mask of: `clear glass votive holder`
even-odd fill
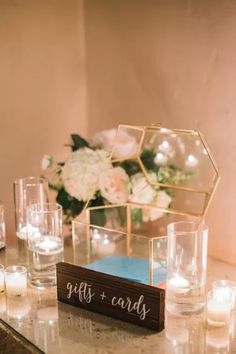
[[[27,212],[27,221],[30,228],[30,232],[28,236],[29,273],[29,277],[32,285],[39,287],[46,287],[56,285],[56,264],[64,260],[64,246],[62,230],[62,208],[59,204],[53,203],[45,203],[43,204],[35,204],[28,207]]]
[[[14,266],[9,266],[5,268],[5,286],[7,298],[8,297],[25,296],[27,293],[27,268],[23,266],[12,265]]]
[[[230,323],[232,308],[232,301],[233,297],[232,292],[230,296],[229,297],[229,293],[225,293],[221,292],[221,293],[213,289],[208,292],[207,299],[207,320],[210,325],[217,327],[225,326],[229,324]]]
[[[214,281],[212,286],[215,292],[222,293],[222,297],[223,296],[227,297],[227,295],[231,297],[232,297],[232,309],[236,308],[235,307],[236,301],[236,282],[231,280],[217,280],[215,281]]]
[[[4,271],[4,267],[1,263],[0,265],[0,293],[3,293],[5,289],[5,278]]]
[[[18,250],[19,258],[20,263],[27,264],[27,241],[28,233],[37,231],[33,226],[27,225],[27,207],[33,204],[44,204],[47,200],[47,191],[48,187],[47,183],[43,178],[37,177],[28,177],[17,179],[14,183],[14,193],[15,215],[15,226],[18,246]]]
[[[206,299],[205,289],[206,283],[207,250],[208,238],[208,230],[204,225],[194,222],[179,221],[179,222],[169,224],[167,228],[168,234],[168,246],[167,269],[166,300],[166,307],[169,312],[173,314],[180,315],[195,313],[199,313],[204,310]]]
[[[4,207],[2,202],[0,200],[0,249],[4,248],[6,243],[6,237],[5,224],[5,220]]]
[[[21,240],[27,240],[27,214],[26,216],[27,207],[33,204],[44,204],[47,200],[47,182],[43,178],[37,177],[28,177],[24,178],[17,179],[14,183],[14,195],[15,211],[16,233],[17,237]]]

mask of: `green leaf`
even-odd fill
[[[145,149],[144,149],[140,157],[143,164],[147,170],[150,170],[154,172],[158,172],[159,168],[159,167],[154,161],[154,157],[155,159],[156,154],[153,150]]]
[[[75,217],[80,214],[84,207],[85,203],[76,199],[77,198],[72,197],[66,192],[64,188],[63,188],[61,189],[60,189],[57,195],[56,201],[62,206],[64,214],[69,215],[72,217]]]
[[[122,226],[125,226],[127,222],[127,211],[126,207],[119,207],[117,208],[120,221],[120,225]]]
[[[89,147],[89,145],[87,141],[77,134],[71,134],[71,138],[73,142],[73,143],[72,147],[71,145],[72,151],[75,151],[81,148],[88,147]]]
[[[118,164],[120,166],[125,170],[129,177],[130,176],[135,175],[137,173],[141,171],[140,167],[137,161],[133,160],[128,160],[124,161],[122,163]]]
[[[90,223],[94,225],[103,227],[106,223],[106,218],[105,209],[96,209],[98,210],[91,211],[90,214]],[[97,198],[90,200],[89,204],[89,208],[90,207],[102,206],[105,205],[104,200],[100,193],[100,191],[97,191],[95,197]]]
[[[142,208],[135,208],[131,210],[131,218],[132,222],[136,225],[140,225],[142,223],[143,217],[142,212]]]
[[[81,201],[79,201],[75,198],[73,198],[73,200],[71,202],[71,210],[73,217],[74,217],[80,214],[82,211],[85,205],[85,203]]]
[[[70,195],[66,192],[64,188],[63,188],[61,189],[60,189],[57,195],[56,199],[57,203],[58,203],[62,206],[63,210],[69,209],[71,204]]]
[[[105,210],[103,209],[98,209],[96,210],[90,211],[90,223],[97,226],[103,227],[106,223],[106,219]]]
[[[57,185],[56,187],[54,184],[53,184],[49,182],[48,185],[49,189],[56,191],[58,191]]]

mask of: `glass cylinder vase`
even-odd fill
[[[169,224],[167,228],[168,232],[168,250],[167,273],[166,305],[167,311],[176,314],[200,313],[204,309],[206,301],[205,287],[206,283],[207,252],[208,234],[208,229],[202,224],[191,222],[182,221]]]
[[[43,204],[38,204],[32,205],[27,208],[27,223],[29,231],[28,236],[29,271],[29,276],[32,285],[39,287],[46,287],[56,285],[56,264],[64,259],[64,246],[62,230],[62,207],[55,203],[45,203]]]
[[[19,262],[23,264],[27,263],[27,233],[31,230],[33,234],[34,230],[33,226],[27,225],[27,217],[26,213],[27,207],[33,204],[44,204],[47,200],[47,182],[42,178],[36,177],[18,178],[14,183],[14,193],[15,215],[15,224],[18,247]]]

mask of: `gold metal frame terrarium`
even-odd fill
[[[119,125],[113,147],[109,158],[113,165],[132,163],[138,168],[138,172],[144,182],[143,193],[147,186],[155,190],[163,191],[171,196],[171,204],[163,205],[162,200],[148,201],[144,198],[139,201],[133,199],[124,204],[99,206],[86,208],[73,225],[74,263],[86,267],[110,256],[122,256],[145,261],[142,266],[142,271],[146,273],[140,281],[139,276],[139,268],[138,263],[131,276],[124,274],[120,276],[131,281],[139,282],[160,287],[164,276],[163,269],[165,269],[167,244],[166,227],[171,222],[181,220],[190,220],[202,222],[205,217],[219,180],[219,173],[212,155],[205,139],[201,133],[194,130],[170,129],[159,126],[139,126]],[[152,159],[151,163],[156,164],[156,180],[144,161],[143,155],[147,150],[152,152]],[[135,215],[140,212],[144,215],[150,215],[138,224]],[[114,275],[111,270],[112,264],[107,263],[102,272]]]

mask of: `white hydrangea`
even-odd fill
[[[73,197],[77,198],[78,200],[86,202],[86,201],[95,197],[95,193],[99,188],[98,183],[100,174],[111,167],[108,158],[108,153],[103,150],[93,150],[86,147],[73,152],[71,158],[66,161],[64,166],[62,170],[62,179],[64,183],[65,190]]]

